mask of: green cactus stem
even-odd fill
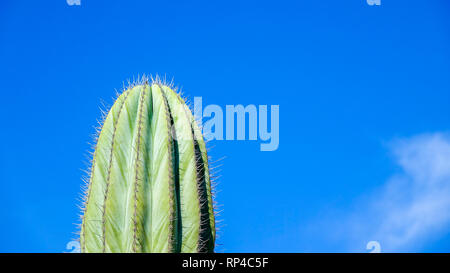
[[[191,112],[181,97],[168,85],[158,80],[144,78],[132,85],[119,96],[108,113],[101,127],[95,148],[84,203],[80,236],[81,252],[213,252],[215,243],[215,222],[207,153],[204,140]]]

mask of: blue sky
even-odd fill
[[[217,159],[224,157],[217,200],[222,207],[218,252],[368,252],[365,245],[370,241],[379,241],[382,251],[407,252],[450,252],[450,67],[450,3],[445,0],[382,0],[381,6],[368,6],[365,0],[327,1],[100,1],[81,0],[81,6],[70,6],[64,1],[3,1],[0,5],[0,77],[3,102],[0,112],[2,150],[0,154],[0,252],[63,252],[75,235],[82,173],[102,101],[111,105],[115,89],[121,89],[123,81],[143,73],[166,75],[182,87],[187,97],[202,96],[204,105],[280,105],[280,147],[274,152],[260,152],[260,141],[212,141],[211,155]]]

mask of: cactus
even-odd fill
[[[169,85],[158,79],[143,78],[131,85],[119,96],[105,117],[99,131],[85,192],[80,235],[81,252],[213,252],[215,243],[215,222],[207,153],[204,140],[191,112],[179,94]]]

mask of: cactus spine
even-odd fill
[[[207,154],[204,140],[191,112],[181,97],[168,85],[156,80],[144,78],[137,83],[132,85],[120,95],[106,116],[98,136],[85,195],[80,236],[81,252],[213,252],[215,241],[215,223]]]

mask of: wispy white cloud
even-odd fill
[[[421,251],[422,247],[432,240],[436,240],[445,234],[450,226],[450,135],[439,133],[416,136],[411,138],[393,140],[388,146],[399,169],[378,189],[366,195],[360,197],[354,204],[354,208],[343,211],[329,211],[323,214],[320,220],[312,225],[313,233],[321,232],[329,240],[328,245],[334,244],[337,251],[366,251],[365,246],[368,241],[379,241],[382,252],[412,252]]]
[[[415,246],[435,236],[450,224],[450,136],[442,134],[431,134],[418,136],[412,138],[393,141],[390,146],[395,157],[396,162],[403,171],[394,175],[388,180],[382,190],[373,196],[371,206],[369,210],[378,221],[373,227],[372,236],[378,240],[388,250],[394,251],[399,250],[404,251],[413,250]]]

